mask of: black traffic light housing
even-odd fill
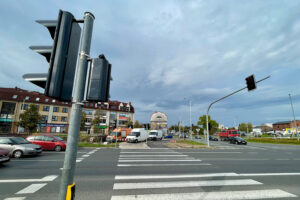
[[[58,20],[37,20],[37,22],[45,26],[49,31],[51,36],[54,41],[52,46],[32,46],[29,48],[46,57],[46,59],[49,63],[49,68],[48,73],[42,74],[27,74],[23,75],[23,78],[45,89],[45,95],[59,100],[71,101],[72,95],[74,78],[76,69],[76,65],[78,53],[79,44],[81,32],[81,28],[72,14],[68,12],[60,10],[58,16]]]
[[[112,67],[103,54],[102,54],[98,56],[100,57],[91,60],[91,64],[88,82],[87,92],[86,99],[88,101],[103,102],[107,102],[109,98],[109,93],[111,77],[111,69]]]
[[[247,87],[249,92],[250,91],[256,89],[256,83],[254,74],[250,76],[245,79],[246,81]]]

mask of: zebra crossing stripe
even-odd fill
[[[297,197],[297,196],[279,189],[271,189],[269,190],[256,190],[236,191],[214,192],[205,192],[187,193],[183,193],[161,194],[150,194],[132,195],[112,196],[111,200],[154,200],[152,199],[159,200],[192,200],[196,199],[207,200],[245,200],[254,199],[287,198],[293,198]]]
[[[142,167],[157,166],[161,166],[159,167],[164,166],[186,166],[199,165],[197,166],[204,165],[212,165],[208,163],[169,163],[167,164],[119,164],[116,166],[121,167]]]
[[[247,185],[259,185],[263,184],[259,182],[251,179],[240,179],[238,180],[215,180],[195,181],[186,181],[166,182],[151,182],[131,183],[115,183],[113,187],[114,190],[133,189],[145,189],[164,188],[173,188],[194,187],[199,187],[214,186],[218,186]]]
[[[126,158],[129,157],[186,157],[189,155],[184,155],[178,154],[180,155],[120,155],[121,158],[126,157]]]
[[[191,160],[119,160],[119,162],[197,162],[202,161],[197,159],[193,159]]]
[[[46,185],[48,184],[45,183],[43,184],[32,184],[25,188],[17,192],[16,194],[27,194],[34,193]]]
[[[238,174],[234,173],[209,173],[207,174],[188,174],[170,175],[119,175],[115,176],[115,180],[124,180],[141,179],[164,179],[181,178],[193,178],[210,177],[217,177],[234,176],[238,176]]]

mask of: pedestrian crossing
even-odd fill
[[[122,173],[116,175],[113,187],[113,194],[110,200],[190,200],[194,199],[215,200],[273,199],[296,199],[298,196],[277,188],[263,187],[264,183],[252,178],[261,175],[257,174],[238,174],[233,172],[219,173],[189,173],[189,167],[195,166],[200,168],[211,164],[176,151],[150,150],[121,151],[118,162],[118,166]],[[183,173],[177,174],[152,174],[154,167],[161,169],[177,168],[184,167]],[[137,174],[132,174],[136,170]],[[123,173],[127,171],[132,173]]]

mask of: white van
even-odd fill
[[[146,130],[143,128],[136,128],[132,129],[131,133],[126,137],[126,141],[129,142],[133,142],[138,143],[136,142],[146,141],[147,135],[147,130]]]
[[[149,140],[162,140],[163,135],[162,137],[162,131],[160,130],[151,130],[148,137]]]

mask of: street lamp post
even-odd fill
[[[297,130],[298,128],[297,127],[297,123],[296,122],[294,110],[292,101],[291,94],[289,94],[289,95],[291,106],[292,111],[294,120],[294,126],[296,130],[297,138],[298,142],[299,140],[299,135]],[[293,135],[294,137],[294,134]]]

